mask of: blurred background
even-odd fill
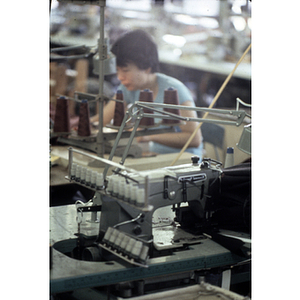
[[[158,46],[161,72],[179,79],[189,88],[193,95],[196,106],[201,107],[208,107],[221,86],[251,42],[251,1],[243,0],[226,0],[222,1],[200,0],[107,0],[105,8],[104,32],[108,45],[112,45],[117,38],[126,31],[137,29],[142,29],[150,33],[154,38]],[[78,5],[56,0],[52,0],[50,4],[50,48],[82,45],[96,49],[100,33],[100,8],[96,5]],[[73,96],[74,91],[85,92],[97,94],[99,90],[98,76],[94,71],[93,57],[85,59],[50,60],[50,108],[55,108],[56,94],[61,94]],[[214,108],[236,108],[236,97],[251,105],[251,49],[238,68],[215,104]],[[238,141],[243,127],[224,126],[225,132],[220,155],[223,161],[227,147],[234,146]],[[105,75],[104,92],[108,97],[114,95],[119,84],[116,74]],[[247,159],[248,155],[240,151],[236,155],[236,163]],[[208,156],[216,158],[215,151],[209,144],[205,148]],[[71,115],[78,116],[78,108],[76,104],[72,111]],[[79,54],[82,49],[74,49],[70,54]],[[91,107],[91,115],[96,114],[96,107]],[[249,108],[243,107],[247,112],[251,113]],[[250,122],[246,119],[244,126]]]

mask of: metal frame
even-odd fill
[[[139,126],[140,122],[143,117],[150,118],[155,118],[173,120],[200,122],[215,123],[219,124],[240,126],[246,116],[246,112],[242,110],[236,110],[216,109],[193,107],[189,106],[175,105],[155,103],[143,102],[137,101],[127,110],[125,116],[117,134],[116,139],[110,154],[109,160],[112,160],[122,135],[124,129],[127,123],[134,118],[136,118],[133,129],[130,135],[129,140],[123,154],[120,164],[123,165],[127,156],[134,137],[136,133]],[[225,115],[236,117],[236,120],[232,121],[220,120],[215,120],[204,118],[195,118],[185,117],[168,112],[163,110],[164,108],[195,111],[198,112],[212,112]],[[108,170],[108,166],[106,166],[103,173],[103,177],[105,178]],[[144,109],[151,110],[156,113],[144,113]]]

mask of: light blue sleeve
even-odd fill
[[[179,102],[180,105],[187,101],[191,101],[193,105],[194,103],[194,101],[191,93],[185,85],[181,82],[180,81],[177,87],[178,96]]]

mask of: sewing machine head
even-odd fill
[[[178,166],[169,167],[132,174],[122,171],[107,177],[106,192],[102,199],[102,206],[100,224],[100,230],[98,239],[100,247],[117,252],[122,256],[126,256],[137,261],[145,261],[146,258],[153,249],[153,235],[152,220],[154,212],[158,209],[164,207],[172,207],[176,216],[175,221],[183,226],[191,226],[198,228],[207,224],[211,215],[214,204],[214,196],[219,190],[221,170],[219,164],[212,160],[208,159],[199,164],[199,157],[192,157],[192,163]],[[138,250],[133,244],[137,244]],[[131,241],[132,245],[128,242]]]

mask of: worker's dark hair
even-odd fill
[[[123,67],[130,63],[134,63],[139,69],[144,70],[148,69],[150,67],[152,73],[158,72],[159,68],[159,64],[157,47],[150,34],[142,30],[134,30],[126,33],[117,40],[112,46],[111,51],[116,57],[117,61],[116,60],[117,66]]]

